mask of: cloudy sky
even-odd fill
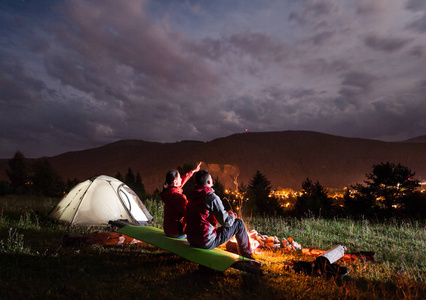
[[[398,141],[426,134],[426,1],[422,0],[215,0],[157,1],[139,0],[69,0],[0,0],[0,158],[11,158],[18,149],[27,157],[51,156],[66,152],[101,146],[118,140],[133,139],[161,142],[188,140],[206,141],[242,132],[297,130],[311,130],[342,136]]]

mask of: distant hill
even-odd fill
[[[158,143],[135,140],[124,140],[93,149],[65,153],[48,159],[64,179],[76,179],[83,180],[92,176],[103,174],[113,176],[119,171],[124,177],[130,167],[134,173],[139,172],[148,192],[161,188],[167,171],[187,163],[194,164],[200,160],[205,163],[202,167],[207,169],[224,184],[226,188],[235,188],[234,180],[247,185],[258,169],[270,180],[273,187],[291,188],[299,190],[303,181],[308,177],[314,181],[318,181],[325,187],[340,188],[364,181],[366,173],[371,172],[373,164],[384,162],[400,163],[415,172],[417,179],[426,178],[426,143],[387,142],[365,139],[340,137],[321,133],[304,131],[285,131],[280,132],[243,133],[213,140],[209,142],[185,141],[174,143]],[[0,172],[4,173],[5,163],[0,164]]]
[[[424,136],[420,136],[415,138],[409,139],[403,142],[419,143],[426,143],[426,135],[422,135]]]

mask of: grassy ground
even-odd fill
[[[376,261],[372,263],[359,261],[351,262],[339,262],[339,264],[351,268],[348,276],[336,279],[317,278],[295,273],[291,270],[285,269],[284,265],[293,260],[311,261],[315,258],[297,253],[288,253],[277,250],[262,250],[254,256],[263,263],[264,276],[257,276],[231,269],[221,273],[206,270],[180,257],[147,244],[118,247],[89,246],[76,248],[62,245],[62,237],[70,231],[65,227],[48,222],[44,218],[57,200],[44,198],[7,196],[0,198],[0,299],[77,299],[134,299],[138,298],[155,299],[218,299],[239,299],[243,298],[286,299],[426,299],[426,230],[424,224],[412,221],[389,220],[385,224],[345,219],[328,220],[312,218],[300,220],[284,218],[253,218],[246,221],[250,228],[262,233],[283,238],[292,237],[303,246],[327,250],[337,244],[344,245],[350,251],[376,251]],[[154,202],[148,202],[148,209],[157,219],[156,227],[161,227],[162,209]],[[84,233],[89,231],[73,228],[72,233]]]

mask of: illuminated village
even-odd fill
[[[302,195],[302,191],[296,191],[289,188],[285,189],[280,187],[270,192],[269,197],[276,197],[284,211],[294,209],[294,206],[297,200],[297,197]],[[346,187],[342,189],[327,188],[328,195],[333,199],[334,204],[344,208],[344,201],[343,201],[345,193],[348,191],[350,196],[354,195],[355,191]],[[240,202],[239,206],[235,207],[236,210],[240,210],[241,205],[249,199],[243,199],[244,195],[240,191],[236,190],[233,191],[226,188],[225,193],[229,199],[236,199]],[[416,190],[425,193],[426,191],[426,181],[419,181],[420,186]],[[382,199],[378,198],[375,200],[380,201],[384,199]]]

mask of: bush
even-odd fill
[[[0,181],[0,196],[3,196],[11,193],[12,191],[12,189],[9,182],[5,181]]]

